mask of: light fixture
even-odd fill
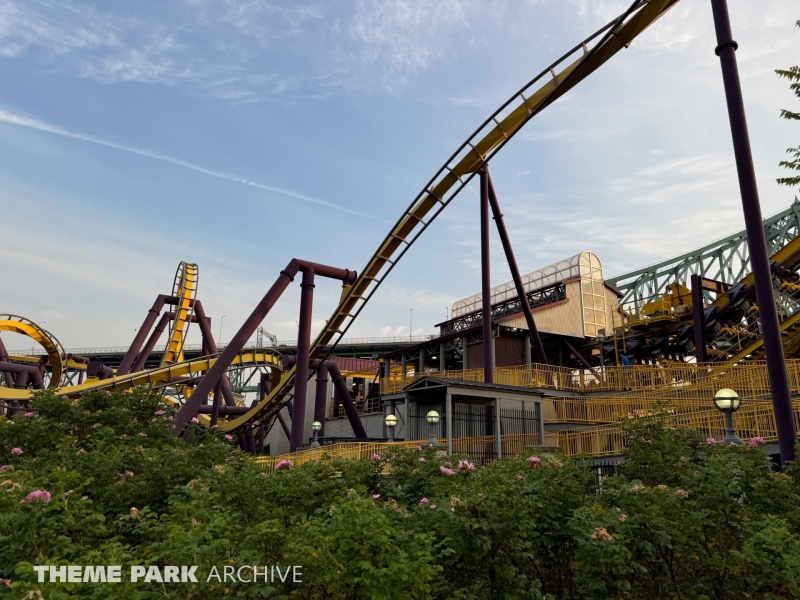
[[[394,429],[398,422],[397,418],[394,414],[390,414],[386,416],[384,423],[388,429],[389,435],[389,441],[394,441]]]
[[[724,413],[726,422],[726,428],[723,442],[738,445],[744,445],[744,443],[737,434],[734,427],[732,417],[732,413],[739,409],[741,404],[741,398],[734,390],[727,388],[722,388],[714,395],[714,403],[717,409]]]
[[[426,415],[426,419],[430,426],[430,433],[428,442],[427,446],[437,446],[439,445],[437,437],[435,434],[435,425],[440,421],[440,416],[438,412],[434,410],[430,410]]]
[[[320,445],[317,438],[319,432],[322,428],[322,423],[318,421],[314,421],[311,426],[313,433],[313,439],[310,447],[319,447]]]

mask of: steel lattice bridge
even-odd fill
[[[676,257],[608,279],[607,280],[625,295],[619,300],[620,304],[626,304],[633,301],[639,301],[666,293],[668,285],[679,283],[686,286],[692,274],[729,284],[740,282],[745,274],[751,272],[746,231],[741,231]],[[794,203],[788,208],[764,220],[763,224],[769,253],[772,255],[800,234],[800,201],[796,197]]]

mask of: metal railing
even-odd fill
[[[415,448],[427,444],[428,439],[393,442],[347,442],[300,450],[295,452],[274,456],[264,456],[254,459],[267,471],[273,470],[278,463],[284,460],[290,460],[296,466],[309,462],[339,458],[354,460],[369,458],[376,454],[380,456],[389,448]],[[478,454],[485,455],[488,451],[493,457],[495,440],[494,436],[477,436],[465,438],[453,438],[453,452],[459,454]],[[503,456],[514,456],[520,454],[524,448],[539,445],[539,435],[534,434],[506,434],[502,436],[502,448]],[[545,446],[555,446],[558,439],[558,435],[547,432],[545,436]],[[441,437],[439,443],[443,450],[446,440]]]
[[[606,425],[580,429],[559,431],[557,444],[567,456],[574,456],[583,453],[596,457],[621,455],[625,451],[626,443],[625,436],[619,425]],[[748,405],[743,404],[741,409],[733,414],[734,426],[739,436],[744,440],[757,436],[768,442],[777,441],[777,429],[771,404],[766,402],[754,402]],[[704,410],[681,412],[677,411],[666,418],[669,425],[699,431],[706,437],[721,440],[725,432],[725,419],[723,413],[713,408]],[[793,409],[796,427],[800,427],[800,402],[795,402]]]
[[[742,398],[764,398],[769,396],[770,390],[768,374],[765,361],[754,361],[734,365],[718,363],[670,363],[658,365],[612,366],[590,370],[572,369],[554,366],[534,364],[511,367],[499,367],[494,369],[494,383],[526,388],[538,388],[579,393],[647,391],[649,397],[668,399],[693,396],[710,398],[719,388],[728,387],[737,391]],[[428,376],[467,382],[483,382],[484,376],[483,369],[438,371],[408,374],[404,377],[396,373],[381,380],[381,394],[396,393],[423,377]],[[800,395],[800,360],[786,360],[786,367],[792,392]]]

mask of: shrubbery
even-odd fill
[[[265,474],[250,456],[234,450],[231,441],[195,426],[190,444],[173,437],[170,407],[139,389],[130,394],[90,393],[74,403],[44,392],[36,398],[37,414],[0,421],[0,575],[11,582],[0,586],[0,595],[16,598],[162,598],[281,597],[318,599],[429,598],[634,598],[783,598],[800,596],[800,480],[796,471],[774,473],[761,446],[739,448],[707,443],[692,432],[666,428],[660,419],[640,420],[628,425],[628,459],[617,475],[598,484],[586,461],[554,457],[518,457],[477,469],[453,456],[448,462],[431,450],[397,450],[360,461],[319,462]],[[32,564],[113,565],[303,565],[303,583],[232,583],[132,584],[37,583]]]

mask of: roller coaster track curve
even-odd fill
[[[416,240],[471,180],[527,122],[596,70],[623,48],[628,47],[637,36],[674,6],[680,0],[637,0],[621,15],[587,38],[549,66],[512,96],[498,109],[463,143],[434,175],[407,208],[350,287],[345,289],[339,305],[311,345],[310,359],[327,358],[383,281]],[[283,376],[280,384],[248,413],[238,418],[220,423],[220,429],[237,433],[253,429],[265,422],[270,428],[279,410],[290,400],[295,376],[295,366]],[[548,75],[552,78],[527,96],[527,92]],[[568,59],[579,55],[566,65]]]

